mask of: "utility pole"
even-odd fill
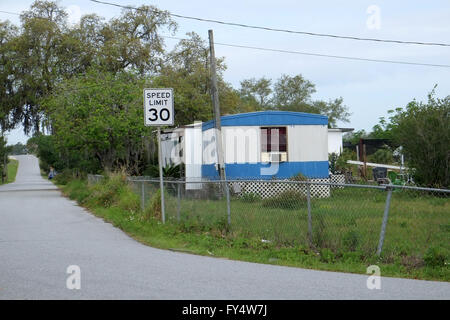
[[[226,176],[225,173],[224,159],[222,145],[221,122],[220,110],[218,90],[217,86],[216,63],[214,47],[213,30],[209,30],[208,33],[209,37],[210,51],[210,61],[211,91],[211,95],[214,113],[215,119],[216,143],[216,150],[217,150],[220,179],[224,181]]]
[[[215,119],[216,147],[218,158],[218,167],[221,181],[225,181],[222,184],[223,189],[225,190],[227,202],[227,217],[228,225],[231,225],[230,195],[228,185],[226,181],[226,174],[225,170],[224,157],[222,145],[221,122],[218,88],[217,86],[216,63],[215,55],[213,34],[213,30],[208,30],[210,49],[210,62],[211,84],[211,94],[214,112]]]

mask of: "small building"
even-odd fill
[[[316,178],[323,179],[329,177],[328,162],[328,117],[321,115],[297,112],[279,111],[264,111],[221,116],[223,146],[226,174],[228,179],[286,179],[301,174],[308,178]],[[165,130],[162,135],[163,165],[185,163],[186,180],[218,179],[219,175],[217,160],[215,120],[202,123],[197,123],[171,130]]]
[[[329,128],[328,131],[328,153],[335,153],[338,155],[342,154],[343,148],[343,134],[346,132],[350,132],[354,130],[353,128]]]

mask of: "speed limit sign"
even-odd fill
[[[170,126],[174,124],[174,112],[173,93],[173,89],[169,88],[165,88],[163,89],[160,88],[156,89],[144,89],[144,121],[146,126],[161,126],[168,125]]]

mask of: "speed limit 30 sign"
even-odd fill
[[[157,89],[144,89],[144,117],[146,126],[161,126],[168,125],[170,126],[174,124],[174,112],[173,93],[173,89],[169,88],[163,89],[159,88]]]

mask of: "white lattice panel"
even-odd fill
[[[333,183],[345,184],[345,175],[341,174],[336,174],[338,175],[331,175],[330,178],[330,182]],[[331,186],[331,188],[345,188],[342,186]]]
[[[262,199],[273,197],[277,195],[286,191],[296,191],[301,193],[306,196],[307,192],[307,184],[300,184],[277,182],[271,182],[253,181],[251,182],[234,182],[230,183],[230,188],[233,192],[239,196],[247,193],[251,193],[259,195]],[[321,185],[311,184],[310,187],[311,197],[320,198],[325,198],[330,196],[330,185]],[[328,179],[311,179],[307,181],[319,183],[321,182],[328,183],[331,181]]]

